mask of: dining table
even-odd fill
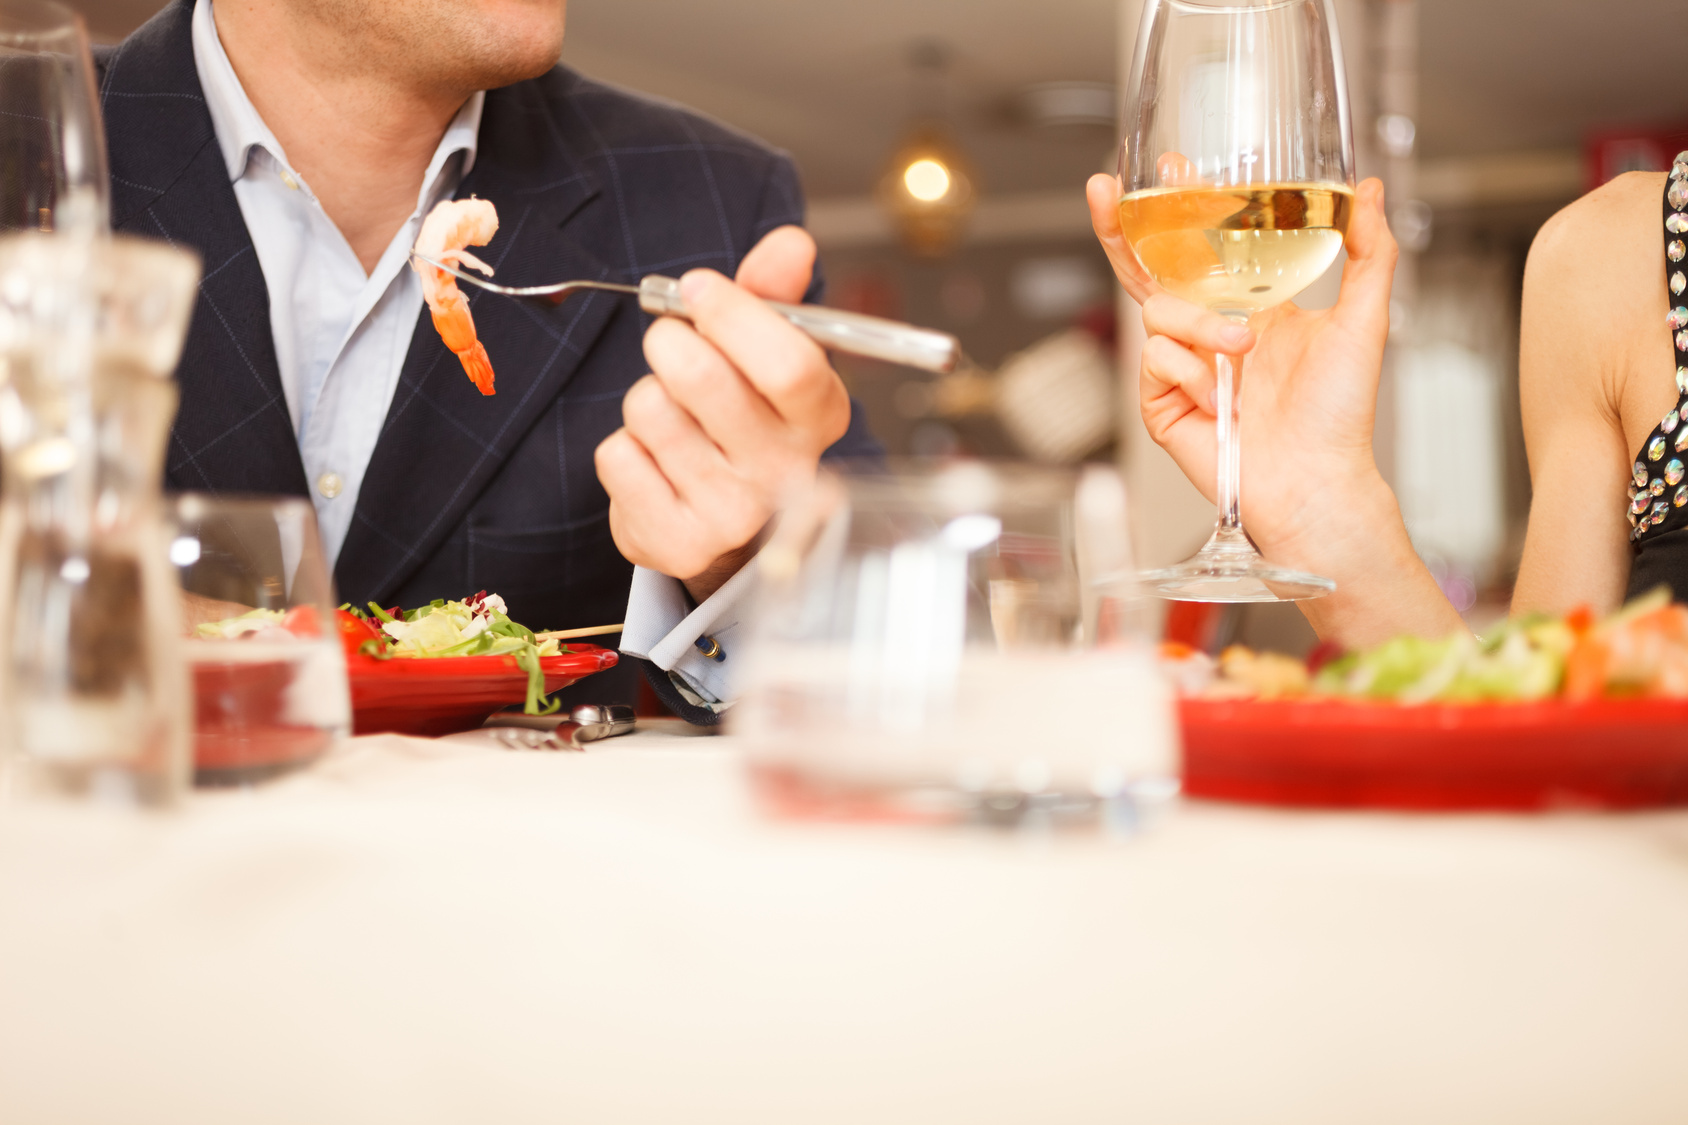
[[[752,1123],[1424,1123],[1671,1123],[1688,1122],[1688,812],[1447,815],[1291,810],[1180,800],[1149,813],[1133,831],[879,823],[794,817],[762,801],[735,735],[707,736],[675,722],[643,721],[637,732],[571,753],[510,749],[484,732],[433,740],[391,735],[352,738],[307,770],[251,788],[195,792],[177,809],[155,814],[10,796],[0,806],[0,1123],[7,1125],[291,1125],[573,1122]]]

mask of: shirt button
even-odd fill
[[[324,498],[332,500],[342,493],[343,485],[342,478],[334,472],[326,472],[317,477],[317,489]]]

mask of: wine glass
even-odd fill
[[[0,124],[0,230],[50,230],[97,233],[109,227],[109,197],[105,143],[86,32],[81,18],[67,7],[49,0],[3,0],[0,4]]]
[[[1345,74],[1331,0],[1148,0],[1137,39],[1119,160],[1121,229],[1144,267],[1167,291],[1242,323],[1253,314],[1291,299],[1329,269],[1341,248],[1353,207],[1354,163]],[[1218,523],[1210,540],[1186,562],[1141,576],[1147,590],[1169,599],[1222,602],[1291,601],[1323,596],[1336,588],[1333,580],[1268,563],[1243,530],[1240,509],[1241,356],[1217,355]]]

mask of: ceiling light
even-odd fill
[[[923,157],[910,163],[903,174],[903,184],[910,195],[920,202],[931,203],[942,199],[950,190],[952,178],[948,169],[940,160],[929,157]]]
[[[891,216],[905,245],[917,254],[933,257],[947,252],[958,239],[975,202],[973,179],[967,159],[939,127],[929,125],[914,130],[894,154],[880,183],[879,197],[882,208]]]
[[[974,178],[969,162],[953,140],[947,123],[949,49],[937,42],[924,41],[914,44],[908,57],[911,65],[910,114],[913,123],[888,162],[878,188],[879,203],[895,223],[904,245],[920,255],[935,256],[946,252],[957,242],[975,202]]]

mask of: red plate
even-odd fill
[[[1185,793],[1198,797],[1280,805],[1428,810],[1534,810],[1576,808],[1629,809],[1688,804],[1688,701],[1660,700],[1409,706],[1339,700],[1253,701],[1182,700]]]
[[[196,700],[195,781],[207,785],[241,784],[274,776],[309,763],[330,748],[331,736],[321,728],[288,724],[286,695],[298,671],[292,661],[247,660],[229,663],[214,661],[193,663]],[[427,659],[348,659],[355,734],[389,731],[432,736],[475,728],[496,710],[526,701],[527,675],[510,655]],[[617,664],[617,652],[578,643],[557,656],[541,658],[548,693]]]
[[[526,700],[528,678],[511,654],[425,659],[389,659],[353,658],[348,660],[355,735],[388,732],[434,736],[474,729],[494,712]],[[592,645],[571,644],[566,652],[540,659],[548,694],[617,664],[617,652]]]

